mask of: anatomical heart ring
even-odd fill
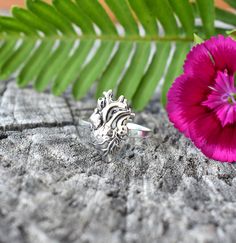
[[[96,148],[104,155],[113,154],[118,151],[128,138],[131,137],[148,138],[151,134],[151,130],[143,126],[133,123],[132,122],[135,116],[128,104],[128,103],[124,96],[121,96],[116,100],[113,99],[113,94],[112,89],[108,91],[103,93],[104,96],[98,99],[97,106],[87,122],[83,120],[80,122],[83,127],[89,128],[90,132],[90,143]]]

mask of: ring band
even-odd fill
[[[133,123],[127,123],[127,127],[129,131],[129,137],[138,138],[147,138],[151,136],[152,132],[152,130],[146,127]],[[88,129],[92,129],[92,125],[91,123],[84,120],[80,120],[80,125],[83,127]]]
[[[130,132],[129,131],[129,136],[132,137],[137,137],[146,138],[150,137],[151,133],[152,133],[151,129],[148,128],[134,123],[127,123],[127,126]]]
[[[150,137],[151,133],[150,129],[132,122],[135,115],[131,110],[131,109],[128,105],[127,100],[122,96],[119,97],[118,100],[113,100],[113,94],[112,89],[108,91],[103,93],[104,97],[99,98],[97,102],[97,106],[92,114],[89,119],[91,121],[89,122],[82,120],[80,122],[81,125],[85,127],[90,129],[91,133],[92,141],[91,139],[93,145],[102,152],[103,155],[113,154],[119,149],[124,141],[129,137],[133,137],[146,138]]]

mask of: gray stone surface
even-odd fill
[[[7,83],[1,83],[0,90],[1,94],[0,107],[0,243],[70,243],[75,242],[90,243],[124,243],[180,242],[189,243],[202,242],[206,243],[217,242],[231,243],[236,242],[236,164],[219,163],[206,158],[185,138],[175,130],[169,122],[164,111],[159,107],[158,103],[154,103],[142,113],[137,115],[136,121],[154,129],[155,134],[151,140],[142,143],[137,140],[135,147],[132,140],[126,147],[126,152],[120,152],[119,156],[109,163],[102,161],[97,151],[81,142],[78,132],[77,122],[79,118],[89,114],[94,104],[93,100],[85,100],[81,102],[74,102],[69,96],[58,98],[46,93],[39,94],[30,89],[19,90],[12,81]]]

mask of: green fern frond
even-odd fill
[[[214,0],[196,0],[195,4],[187,0],[106,0],[105,3],[114,15],[118,23],[111,20],[103,5],[96,0],[53,0],[51,4],[38,0],[26,0],[26,8],[12,7],[12,17],[0,16],[0,79],[6,79],[16,73],[18,86],[23,87],[32,83],[37,91],[42,91],[50,87],[54,95],[61,95],[68,87],[72,87],[74,98],[79,99],[85,96],[92,86],[96,83],[96,97],[100,96],[104,90],[113,89],[117,95],[123,94],[129,99],[136,110],[142,110],[148,103],[163,78],[161,102],[165,105],[167,92],[173,81],[182,71],[182,66],[187,53],[190,49],[193,42],[193,34],[195,33],[204,39],[219,33],[223,33],[227,30],[235,28],[236,15],[214,7]],[[229,28],[215,28],[215,19],[230,25]],[[232,8],[236,8],[234,0],[225,0]],[[195,24],[198,17],[202,20],[200,24]]]

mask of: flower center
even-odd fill
[[[236,93],[232,93],[226,94],[228,93],[224,94],[223,93],[222,97],[221,97],[223,102],[228,102],[230,104],[236,104]]]
[[[229,124],[232,124],[236,122],[236,89],[233,75],[229,75],[227,70],[223,71],[225,72],[219,71],[218,72],[215,81],[214,85],[210,87],[211,91],[207,98],[208,99],[201,104],[211,109],[215,112],[223,127]]]

